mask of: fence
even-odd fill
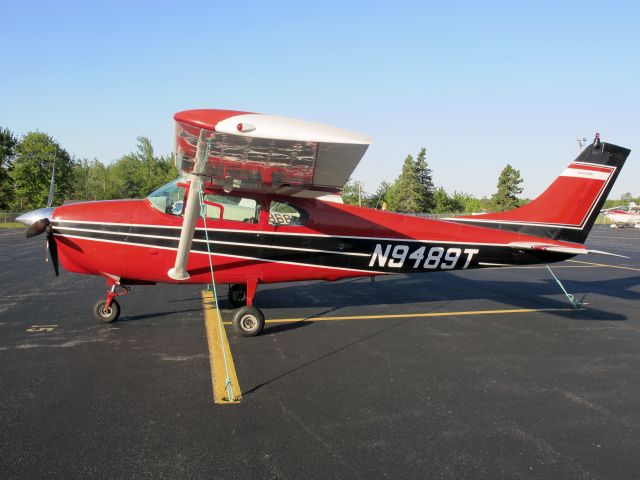
[[[0,223],[10,223],[15,222],[15,219],[22,213],[10,212],[1,212],[0,210]]]

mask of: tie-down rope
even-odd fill
[[[206,207],[203,196],[202,189],[199,190],[200,214],[203,219],[205,232],[205,236],[212,282],[212,286],[219,328],[221,347],[223,355],[226,378],[225,386],[227,391],[227,397],[229,402],[233,402],[237,399],[234,394],[233,387],[229,373],[227,358],[227,354],[224,343],[223,336],[223,326],[219,308],[218,299],[214,274],[214,270],[212,262],[212,253],[209,240],[206,219]]]

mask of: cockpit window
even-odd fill
[[[202,196],[205,202],[204,209],[207,218],[219,220],[221,216],[225,220],[240,221],[255,224],[259,222],[260,208],[259,204],[255,199],[226,195],[220,195],[207,193]],[[183,214],[184,199],[185,189],[179,186],[180,178],[161,187],[149,195],[147,198],[155,208],[164,213],[180,216]]]
[[[260,210],[260,205],[255,199],[231,196],[227,195],[205,194],[204,196],[206,217],[212,219],[220,219],[222,212],[222,219],[227,220],[256,224],[259,220]]]
[[[164,213],[180,216],[182,214],[185,189],[178,186],[177,183],[182,179],[177,179],[153,191],[147,198],[155,208]]]
[[[272,201],[270,205],[269,218],[269,224],[276,226],[297,226],[306,225],[308,218],[308,214],[301,208],[289,203],[274,201]]]

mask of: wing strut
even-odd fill
[[[195,162],[193,172],[188,175],[190,183],[187,200],[185,208],[180,238],[174,267],[168,270],[167,274],[172,279],[181,281],[189,279],[190,275],[186,272],[186,267],[194,235],[196,222],[200,211],[200,195],[202,188],[201,176],[204,171],[205,161],[207,149],[206,135],[206,131],[202,129],[198,138]]]

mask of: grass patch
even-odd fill
[[[17,222],[8,222],[4,223],[0,223],[0,229],[9,228],[26,228],[25,225],[22,224]]]

